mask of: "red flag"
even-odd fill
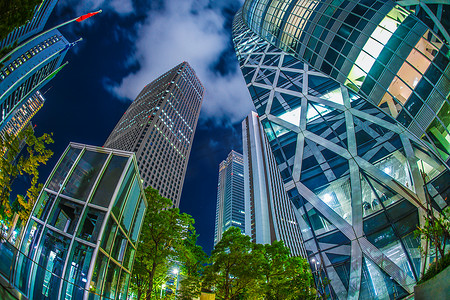
[[[100,11],[94,12],[89,13],[81,16],[76,19],[77,22],[80,22],[89,18],[101,12],[101,9]]]

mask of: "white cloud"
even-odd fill
[[[188,61],[205,87],[206,91],[201,117],[206,118],[229,119],[232,123],[241,121],[253,107],[241,73],[236,62],[235,66],[227,67],[231,71],[223,75],[213,68],[228,47],[231,38],[229,32],[224,28],[225,20],[218,9],[211,9],[205,4],[201,4],[197,1],[191,0],[178,1],[174,0],[165,0],[165,9],[161,12],[149,12],[147,19],[138,29],[135,50],[127,59],[133,59],[139,63],[140,67],[138,71],[123,78],[121,82],[114,86],[107,80],[108,84],[106,87],[118,97],[133,100],[142,88],[147,84],[182,61]]]

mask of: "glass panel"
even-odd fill
[[[140,177],[136,176],[131,190],[128,196],[127,200],[121,220],[121,224],[127,233],[129,231],[136,207],[139,200],[140,193],[139,178]]]
[[[90,287],[89,291],[92,293],[101,294],[102,284],[102,283],[108,263],[108,257],[107,257],[100,251],[99,250],[97,257],[96,263],[95,264],[93,273],[92,278],[90,283]]]
[[[121,230],[118,230],[118,232],[116,236],[115,241],[112,252],[111,253],[111,257],[112,257],[117,260],[117,261],[122,262],[125,252],[127,241],[126,237],[124,235]]]
[[[415,233],[411,233],[406,236],[403,239],[405,246],[406,250],[412,261],[416,274],[420,274],[421,270],[421,256],[419,248],[420,244],[420,239],[419,237],[415,237]]]
[[[131,275],[124,271],[122,271],[118,286],[118,294],[116,295],[116,299],[123,300],[121,299],[125,300],[127,297],[127,293],[130,276]]]
[[[72,247],[72,252],[68,262],[65,277],[67,281],[64,285],[62,292],[62,295],[64,295],[64,299],[70,300],[73,299],[82,299],[87,281],[87,276],[88,274],[94,248],[82,244],[76,241]]]
[[[45,191],[43,191],[35,207],[33,212],[33,216],[34,216],[44,221],[45,221],[46,218],[54,201],[56,196],[52,194]]]
[[[69,200],[67,200],[59,197],[59,201],[55,208],[54,208],[48,224],[70,234],[73,234],[81,214],[84,207]]]
[[[38,224],[35,221],[31,220],[30,221],[27,231],[24,236],[24,239],[22,244],[21,251],[26,255],[31,258],[33,258],[35,252],[42,228],[42,225]],[[24,255],[19,255],[16,267],[16,274],[15,283],[16,287],[20,290],[26,295],[28,291],[28,281],[31,268],[33,262]]]
[[[129,245],[127,248],[126,254],[123,262],[123,266],[129,270],[130,272],[133,264],[135,252],[135,249],[131,246]]]
[[[43,239],[40,245],[40,253],[38,260],[39,265],[44,267],[35,270],[35,276],[33,276],[34,282],[34,299],[58,299],[60,282],[68,249],[70,243],[70,239],[48,229],[46,229]]]
[[[361,188],[362,200],[363,216],[366,216],[381,209],[382,207],[379,200],[377,196],[366,180],[365,180],[361,174],[360,173]]]
[[[334,181],[330,184],[324,189],[315,194],[326,204],[347,221],[351,224],[352,222],[351,192],[350,184],[350,180],[348,176]]]
[[[89,207],[83,220],[80,224],[77,236],[85,240],[93,243],[97,243],[97,240],[99,236],[100,230],[104,220],[105,216],[105,212]]]
[[[101,243],[101,247],[108,253],[110,252],[112,244],[114,240],[115,234],[117,230],[118,227],[116,223],[113,219],[114,218],[109,218],[108,222],[104,231]]]
[[[119,216],[120,213],[125,202],[126,196],[130,186],[133,178],[136,172],[135,171],[134,164],[131,164],[123,181],[121,185],[112,209],[112,211],[117,218],[121,217]]]
[[[92,203],[104,207],[109,207],[110,201],[111,203],[111,198],[116,188],[118,182],[123,172],[124,167],[128,160],[128,157],[117,156],[113,156],[110,161],[98,185],[95,193],[91,202]]]
[[[406,187],[415,192],[415,189],[412,182],[409,169],[409,165],[406,158],[400,151],[396,151],[391,155],[376,163],[373,165]]]
[[[58,192],[62,185],[65,178],[70,170],[76,159],[81,151],[81,149],[71,148],[70,148],[65,156],[59,165],[47,187],[47,188],[56,192]]]
[[[143,198],[141,198],[141,199],[138,210],[135,217],[134,222],[132,227],[130,236],[131,240],[135,243],[137,240],[140,229],[146,208],[145,205]]]
[[[104,283],[103,296],[112,299],[114,299],[115,294],[117,286],[119,274],[120,272],[120,267],[117,265],[112,261],[110,261],[107,272],[105,281]]]
[[[97,177],[101,170],[105,161],[107,158],[108,154],[90,151],[86,151],[81,158],[66,185],[63,190],[63,194],[79,200],[86,201],[89,194],[95,182]]]

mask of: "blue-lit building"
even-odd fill
[[[4,66],[0,69],[0,131],[6,125],[5,120],[7,120],[15,109],[22,106],[29,97],[42,87],[63,67],[62,62],[68,50],[75,43],[70,43],[63,37],[59,31],[55,29],[23,45],[20,49],[13,53],[9,59],[3,62]]]
[[[44,0],[35,7],[32,18],[25,24],[15,29],[7,35],[4,39],[0,41],[0,49],[12,46],[15,43],[19,44],[36,34],[42,31],[50,15],[58,0]]]
[[[412,13],[392,1],[368,0],[315,0],[287,1],[257,0],[245,2],[242,17],[251,30],[275,46],[301,60],[320,72],[329,76],[387,112],[411,132],[428,143],[432,150],[444,160],[448,159],[450,154],[449,131],[450,124],[449,115],[450,70],[449,61],[449,46],[444,41]]]
[[[216,212],[215,225],[214,245],[216,245],[221,239],[224,232],[231,227],[238,227],[244,235],[245,231],[245,214],[244,191],[244,164],[242,155],[233,150],[229,154],[226,160],[222,161],[219,166],[219,171]]]
[[[67,148],[48,178],[26,225],[24,234],[10,280],[16,289],[29,299],[126,299],[128,287],[141,227],[147,204],[134,153],[72,143]]]
[[[233,40],[243,75],[282,177],[284,188],[301,216],[299,220],[302,236],[308,259],[320,291],[324,292],[320,284],[325,277],[330,281],[325,288],[331,299],[398,299],[413,293],[413,287],[428,264],[430,257],[422,258],[419,251],[420,240],[414,236],[414,230],[423,223],[427,198],[431,200],[433,206],[438,212],[449,205],[449,173],[441,152],[436,153],[427,140],[420,139],[414,132],[403,126],[399,119],[406,105],[397,106],[399,114],[395,116],[381,104],[373,91],[361,92],[367,77],[351,79],[351,69],[360,67],[358,58],[368,42],[380,43],[371,31],[389,31],[409,25],[408,35],[425,25],[402,9],[387,1],[261,1],[248,0],[235,17],[233,25]],[[415,47],[420,42],[432,44],[434,51],[427,59],[430,68],[438,67],[437,60],[445,56],[446,45],[435,46],[421,33],[415,42],[403,38],[401,43],[413,44],[402,61],[398,61],[401,56],[395,54],[389,62],[397,61],[397,69],[385,66],[382,71],[403,78],[399,70],[408,60],[410,53],[425,55]],[[338,28],[347,28],[356,40],[343,42],[348,52],[338,54],[345,60],[339,68],[326,58],[329,50],[336,51],[334,40],[342,38]],[[367,51],[384,51],[391,40],[381,43],[381,48],[369,47]],[[447,78],[442,69],[436,75],[440,81]],[[437,85],[433,85],[431,94],[442,92]],[[345,20],[362,24],[354,29]],[[441,106],[447,104],[447,99],[441,96]],[[321,69],[328,64],[332,68],[327,71]],[[420,94],[415,88],[410,96]],[[392,18],[388,15],[394,13],[399,14]],[[383,86],[384,81],[373,86]],[[374,10],[369,5],[379,6]],[[391,32],[390,37],[398,38]]]

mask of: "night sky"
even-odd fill
[[[65,58],[70,63],[40,92],[45,92],[46,103],[33,120],[38,135],[52,131],[55,142],[50,148],[54,151],[54,157],[41,170],[40,182],[44,182],[69,142],[75,142],[102,146],[119,119],[143,87],[182,61],[188,61],[205,87],[206,91],[190,157],[180,205],[181,211],[191,214],[197,220],[195,225],[199,238],[199,243],[208,254],[213,248],[214,225],[219,163],[225,159],[230,150],[242,151],[241,122],[253,107],[234,53],[231,36],[231,25],[234,14],[243,5],[243,0],[197,0],[162,0],[158,1],[112,0],[60,0],[47,23],[47,28],[88,12],[103,9],[102,13],[82,23],[75,23],[59,29],[70,42],[82,37],[83,41],[69,51]]]

